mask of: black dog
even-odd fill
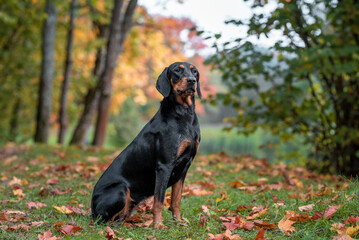
[[[121,220],[130,215],[132,209],[143,200],[154,195],[153,216],[153,228],[160,228],[165,227],[162,222],[162,211],[166,188],[172,186],[171,201],[171,210],[174,218],[180,220],[180,203],[183,184],[188,170],[197,152],[200,141],[200,130],[198,121],[195,111],[195,104],[194,97],[195,91],[201,99],[199,73],[194,65],[184,62],[176,62],[165,69],[158,78],[156,88],[164,97],[159,110],[133,141],[116,158],[99,179],[94,188],[91,207],[93,220],[99,218],[104,222],[117,220]]]

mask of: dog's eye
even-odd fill
[[[199,72],[195,69],[192,70],[193,74],[197,74]]]
[[[178,68],[177,67],[174,71],[178,73],[180,73],[182,71]]]

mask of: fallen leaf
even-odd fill
[[[258,232],[255,238],[255,240],[266,240],[265,236],[264,238],[265,231],[262,227]]]
[[[332,223],[331,230],[334,231],[338,232],[338,234],[342,234],[346,232],[346,228],[345,224],[341,223],[334,223],[333,225]]]
[[[40,226],[46,223],[42,221],[33,221],[35,222],[31,222],[31,227],[38,226]]]
[[[59,237],[53,236],[52,235],[51,230],[46,231],[43,235],[39,234],[38,235],[38,240],[54,240],[61,239],[64,237],[57,238]]]
[[[247,217],[245,218],[248,220],[252,220],[256,218],[263,217],[261,216],[265,215],[269,208],[270,207],[264,207],[258,206],[260,207],[254,207]]]
[[[227,197],[227,193],[222,193],[222,197],[220,198],[216,198],[216,203],[220,202],[224,200],[229,200],[228,195]]]
[[[327,186],[326,185],[322,185],[320,188],[319,192],[314,192],[313,195],[316,196],[330,195],[332,193],[331,189]]]
[[[332,240],[355,240],[355,239],[346,234],[339,234],[341,235],[334,236]]]
[[[256,220],[254,221],[254,225],[255,225],[261,228],[262,229],[266,230],[270,229],[271,230],[277,228],[277,226],[276,225],[272,223],[273,224],[269,224],[268,222],[260,220]]]
[[[357,222],[359,222],[359,216],[354,217],[354,215],[350,216],[349,216],[345,222],[344,223],[344,224],[353,225],[357,225]]]
[[[298,208],[300,211],[304,212],[308,212],[312,211],[313,207],[316,205],[314,204],[307,204],[309,205],[305,205]]]
[[[209,208],[208,207],[210,206],[206,205],[202,205],[201,207],[204,213],[206,213],[209,217],[210,215]]]
[[[324,213],[322,212],[316,211],[314,215],[310,217],[312,220],[316,221],[320,219],[320,217],[321,219]]]
[[[325,219],[329,219],[339,210],[342,205],[332,206],[329,205],[326,209],[324,213],[324,217]]]
[[[20,223],[20,224],[8,227],[4,230],[8,231],[12,231],[23,230],[28,231],[30,229],[30,225],[24,224],[25,223]]]
[[[53,206],[55,209],[62,213],[68,214],[72,214],[73,212],[73,211],[69,209],[65,206],[60,206],[62,207],[57,206]]]
[[[78,226],[69,225],[65,225],[60,228],[58,226],[56,229],[66,235],[70,235],[75,234],[79,231],[84,229],[83,228]]]
[[[204,225],[210,220],[206,219],[205,215],[202,215],[201,220],[200,226],[203,227],[204,227]]]
[[[352,237],[359,233],[359,225],[355,227],[352,226],[348,228],[347,227],[346,234]]]
[[[28,205],[28,209],[35,208],[35,209],[39,209],[41,207],[47,207],[47,204],[46,204],[39,202],[34,202],[31,201],[26,203]]]
[[[244,187],[240,187],[237,189],[243,190],[247,193],[254,193],[257,189],[257,187],[255,186],[242,186]]]
[[[52,178],[54,179],[49,179],[45,182],[50,185],[54,185],[58,184],[58,180],[59,182],[58,178]]]
[[[287,211],[287,214],[282,218],[278,224],[278,228],[285,234],[288,236],[291,234],[289,233],[296,231],[294,227],[292,225],[296,222],[289,219],[291,216],[292,215],[290,211]]]
[[[22,189],[13,189],[13,194],[16,196],[20,198],[22,198],[26,195],[24,194]]]
[[[235,234],[236,235],[232,235],[231,231],[227,229],[224,234],[218,234],[214,235],[210,233],[208,233],[209,239],[222,240],[237,240],[241,239],[239,235]]]
[[[240,180],[238,180],[234,182],[230,182],[229,185],[234,188],[239,188],[240,187],[247,186],[247,184]]]
[[[106,232],[107,233],[105,237],[109,240],[117,238],[113,230],[108,226],[107,225]]]
[[[0,222],[5,222],[9,220],[10,218],[10,216],[5,212],[0,212]]]

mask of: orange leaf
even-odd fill
[[[248,214],[250,215],[245,218],[248,220],[252,220],[256,218],[261,217],[266,214],[267,210],[268,212],[269,207],[264,207],[258,206],[260,207],[254,207],[250,213]]]
[[[209,239],[221,240],[225,239],[228,240],[237,240],[241,239],[239,235],[235,234],[236,235],[232,235],[231,231],[227,229],[224,234],[218,234],[214,235],[210,233],[208,233]]]
[[[51,230],[46,231],[43,235],[39,234],[38,235],[38,240],[55,240],[60,239],[63,237],[59,238],[55,236],[52,236]]]
[[[295,221],[288,219],[292,216],[291,211],[287,211],[287,214],[282,218],[278,224],[278,228],[285,234],[289,236],[291,232],[292,232],[296,231],[294,227],[292,226],[295,222]]]

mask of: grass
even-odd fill
[[[173,220],[170,211],[163,210],[164,223],[169,228],[165,230],[155,230],[151,228],[127,227],[116,224],[110,225],[92,225],[89,212],[92,188],[108,164],[114,157],[114,151],[89,149],[83,150],[73,147],[66,147],[39,145],[30,146],[9,146],[4,150],[0,151],[1,160],[0,187],[0,239],[37,239],[39,235],[50,229],[53,235],[67,239],[105,239],[106,226],[110,226],[115,232],[118,237],[137,239],[208,239],[208,233],[219,234],[225,230],[220,217],[227,215],[236,216],[240,215],[244,218],[249,215],[251,210],[235,211],[239,205],[269,206],[268,212],[255,220],[264,220],[270,223],[278,224],[288,210],[293,210],[298,213],[298,207],[311,203],[315,204],[313,211],[308,213],[311,217],[316,211],[323,212],[330,205],[342,205],[339,210],[329,219],[320,219],[316,221],[298,222],[293,225],[297,230],[291,234],[290,239],[331,239],[338,234],[330,229],[333,223],[344,222],[350,215],[359,215],[359,185],[357,180],[348,181],[339,177],[310,174],[305,169],[297,168],[288,168],[280,164],[271,164],[249,157],[243,157],[231,158],[223,154],[202,155],[197,157],[190,169],[185,183],[186,188],[202,183],[208,183],[210,187],[202,189],[207,193],[214,193],[201,196],[191,195],[182,199],[181,213],[189,226],[182,226]],[[79,226],[84,229],[78,231],[78,235],[65,235],[56,229],[59,222]],[[228,184],[239,180],[251,186],[251,182],[257,185],[255,192],[248,192],[232,187]],[[67,205],[85,210],[85,215],[79,214],[64,214],[53,207]],[[266,230],[265,237],[269,239],[289,239],[285,234],[277,228],[273,230]],[[236,229],[231,232],[239,235],[245,239],[254,239],[258,230],[247,231],[242,229]],[[48,206],[37,209],[28,209],[26,202],[42,202]],[[268,186],[275,183],[280,183],[284,186],[279,190],[269,190],[260,186]],[[28,230],[20,229],[10,230],[22,223],[32,227]],[[323,184],[331,190],[321,195],[316,196]],[[14,195],[15,189],[21,189],[26,196],[20,197]],[[283,206],[274,207],[278,201],[272,195],[285,202]],[[203,212],[202,205],[206,205],[210,207],[209,215]],[[32,222],[45,222],[39,226],[31,226]],[[58,179],[57,183],[50,185],[49,179]],[[14,177],[24,181],[13,184]],[[55,190],[60,190],[62,194],[54,194]],[[7,219],[1,218],[5,214],[9,215]],[[300,198],[300,193],[308,195]],[[311,194],[307,193],[307,189],[311,189]],[[265,185],[256,184],[263,181]],[[205,225],[200,226],[203,220]],[[8,211],[21,211],[13,213]],[[219,200],[225,195],[224,200]],[[354,237],[358,238],[359,234]]]

